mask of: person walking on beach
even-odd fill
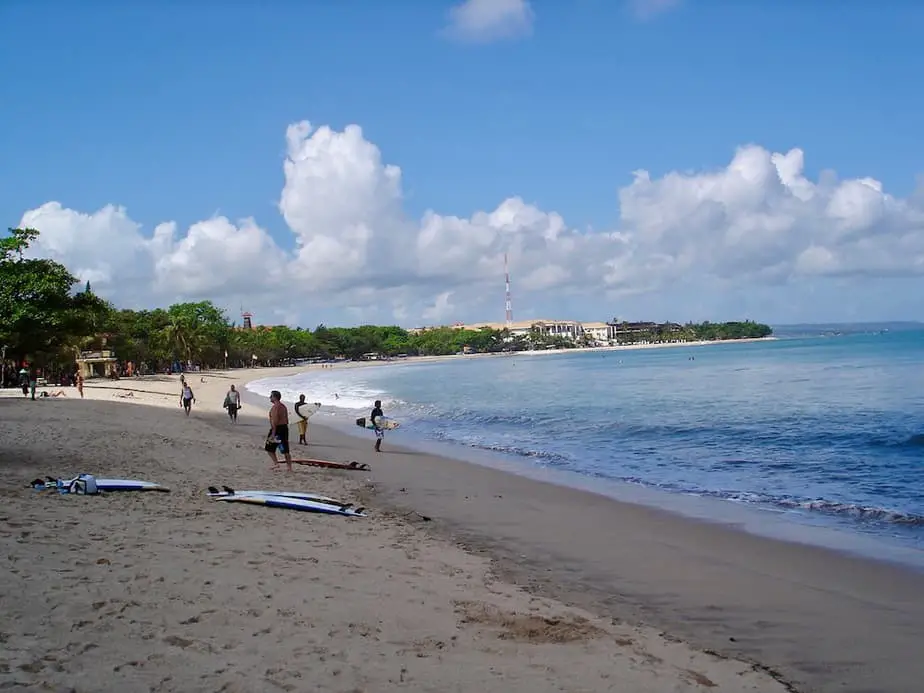
[[[381,407],[381,400],[376,400],[370,415],[370,420],[373,424],[373,428],[376,438],[374,449],[377,452],[381,452],[381,444],[385,434],[384,429],[379,427],[379,420],[384,417],[383,411]]]
[[[270,395],[271,406],[269,411],[270,429],[264,448],[273,462],[274,466],[279,463],[277,455],[277,450],[283,454],[287,467],[287,472],[292,472],[292,463],[289,444],[288,413],[286,406],[281,402],[281,393],[274,389]]]
[[[181,395],[180,405],[184,408],[186,416],[189,416],[192,404],[195,400],[194,393],[187,383],[184,380]]]
[[[301,413],[300,409],[307,404],[306,399],[304,394],[301,394],[298,401],[294,406],[295,411],[299,419],[297,423],[299,435],[298,444],[307,445],[307,440],[308,418]]]
[[[237,419],[237,413],[241,407],[240,394],[232,383],[224,401],[224,407],[227,411],[230,419],[232,423],[236,423]]]

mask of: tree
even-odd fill
[[[52,360],[62,351],[73,347],[81,338],[93,335],[95,330],[104,322],[108,307],[86,287],[85,291],[75,295],[73,289],[78,280],[62,265],[52,260],[26,258],[25,253],[39,234],[36,229],[9,229],[9,235],[0,240],[0,338],[13,354],[22,360],[28,356],[41,362]]]

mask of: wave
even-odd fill
[[[548,451],[532,449],[518,445],[480,442],[468,439],[464,436],[457,436],[444,431],[436,431],[433,436],[435,439],[445,442],[463,445],[472,448],[518,457],[541,460],[556,463],[571,463],[571,458],[565,455]]]
[[[816,498],[781,496],[764,493],[736,490],[717,490],[694,484],[668,481],[656,481],[634,474],[614,474],[612,469],[583,467],[577,470],[574,457],[563,453],[525,446],[517,442],[502,443],[485,441],[480,437],[439,429],[432,431],[432,437],[445,442],[521,458],[539,460],[552,466],[577,471],[583,475],[683,494],[714,498],[726,501],[841,518],[859,523],[868,523],[917,528],[924,527],[924,515],[873,505]],[[721,462],[730,466],[754,466],[766,468],[794,469],[798,466],[793,463],[778,463],[770,464],[741,459],[728,459]],[[484,418],[500,419],[506,422],[518,421],[523,417],[515,416],[493,416]]]
[[[596,386],[610,371],[546,373],[548,392],[569,393],[564,397],[536,394],[533,378],[497,386],[498,364],[484,361],[482,374],[466,366],[465,377],[454,378],[419,367],[403,369],[348,369],[323,372],[311,371],[288,378],[265,379],[248,384],[247,389],[262,394],[278,388],[288,402],[300,394],[329,408],[363,410],[380,398],[389,414],[401,418],[406,436],[440,441],[522,460],[521,464],[560,469],[588,477],[713,498],[853,525],[866,531],[924,527],[920,496],[915,493],[924,479],[918,460],[924,434],[914,434],[915,417],[896,413],[861,398],[788,406],[788,391],[759,407],[746,398],[691,397],[693,390],[670,384],[626,381],[622,371],[610,389]]]
[[[364,410],[371,407],[374,401],[378,399],[386,400],[386,392],[356,380],[328,378],[313,372],[278,378],[264,378],[247,383],[246,390],[267,397],[272,390],[278,390],[284,401],[296,401],[303,393],[307,401],[318,402],[323,406],[352,410]]]
[[[825,499],[801,500],[784,499],[775,502],[782,507],[819,512],[844,516],[862,521],[875,521],[893,524],[917,527],[924,527],[924,516],[880,507],[824,500]]]

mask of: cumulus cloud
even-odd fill
[[[452,7],[449,11],[449,23],[445,31],[449,36],[458,40],[473,42],[487,42],[520,37],[531,33],[535,16],[528,0],[467,0]]]
[[[709,287],[717,306],[736,291],[766,299],[766,287],[858,277],[911,277],[924,275],[924,195],[896,198],[871,178],[840,180],[831,172],[814,181],[805,176],[803,151],[773,153],[757,145],[740,146],[726,167],[710,171],[672,172],[657,179],[641,170],[618,192],[619,214],[608,231],[574,229],[558,212],[542,210],[518,196],[503,200],[492,210],[459,217],[428,210],[420,219],[409,218],[402,205],[402,174],[355,125],[340,131],[303,122],[288,127],[284,183],[278,206],[293,238],[275,239],[253,219],[209,218],[181,232],[173,222],[161,223],[148,232],[121,207],[112,204],[90,214],[49,202],[24,214],[19,225],[35,227],[42,233],[33,252],[57,259],[118,304],[139,306],[209,298],[233,311],[242,303],[266,322],[285,320],[310,325],[323,321],[426,323],[503,319],[503,254],[508,254],[516,306],[542,306],[542,316],[567,312],[586,319],[602,319],[633,305],[643,310],[700,306]],[[657,299],[672,292],[685,303]]]

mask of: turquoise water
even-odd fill
[[[302,392],[312,401],[365,414],[375,398],[383,399],[385,413],[402,421],[400,435],[405,441],[428,440],[489,451],[528,466],[564,470],[589,478],[624,482],[780,510],[794,517],[855,531],[896,537],[924,548],[924,331],[785,339],[769,342],[558,354],[529,354],[312,372],[274,382],[259,381],[247,387],[261,394],[278,387],[289,401]]]

